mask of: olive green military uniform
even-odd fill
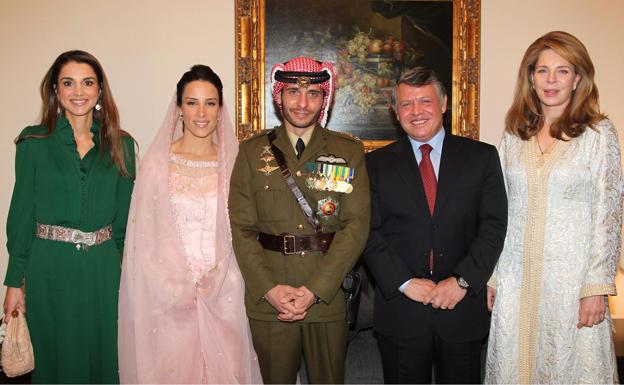
[[[368,177],[365,167],[363,146],[358,140],[344,134],[330,131],[317,125],[300,159],[297,158],[284,126],[276,128],[277,136],[274,143],[283,153],[288,167],[313,210],[318,212],[324,233],[336,232],[333,241],[327,253],[315,251],[290,255],[264,249],[257,239],[259,232],[275,235],[283,234],[310,235],[315,233],[314,228],[309,224],[281,174],[276,161],[266,152],[271,149],[266,131],[241,143],[231,180],[229,207],[234,250],[246,284],[246,306],[256,350],[265,382],[295,382],[302,350],[311,382],[344,382],[344,361],[346,353],[347,327],[345,320],[345,300],[341,287],[342,280],[361,254],[368,236],[370,221],[370,201]],[[262,297],[277,284],[285,284],[295,287],[305,286],[322,300],[311,306],[304,320],[291,323],[279,321],[277,311]],[[354,169],[351,193],[317,190],[305,183],[313,173],[308,171],[309,163],[328,163],[331,162]],[[337,209],[331,214],[320,209],[330,201]]]

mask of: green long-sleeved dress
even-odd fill
[[[121,257],[123,250],[126,226],[135,170],[133,140],[124,136],[125,160],[131,178],[123,177],[108,155],[100,156],[99,125],[95,121],[91,129],[94,134],[95,146],[80,160],[71,126],[66,118],[60,117],[51,136],[44,138],[29,138],[17,143],[15,166],[15,184],[7,224],[9,264],[4,283],[10,287],[20,287],[23,277],[26,282],[26,313],[35,355],[35,369],[32,376],[33,383],[118,383],[117,346],[117,304]],[[64,226],[90,232],[112,224],[113,239],[84,250],[78,250],[75,244],[35,238],[36,223]],[[21,136],[48,132],[43,126],[33,126],[23,129]]]

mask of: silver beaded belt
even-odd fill
[[[49,225],[37,223],[37,237],[43,239],[65,242],[76,244],[76,250],[86,250],[91,246],[98,245],[108,240],[112,239],[112,225],[106,226],[98,230],[91,232],[84,232],[80,230],[56,225]]]

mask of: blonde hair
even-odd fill
[[[520,66],[513,102],[506,116],[505,130],[525,140],[537,134],[544,123],[544,116],[539,98],[532,86],[531,77],[535,70],[535,66],[542,51],[551,49],[573,65],[575,73],[581,77],[571,96],[571,100],[560,117],[550,127],[550,135],[561,140],[578,137],[589,127],[593,127],[606,116],[599,111],[598,90],[594,81],[595,70],[586,48],[580,40],[568,33],[560,31],[553,31],[542,36],[530,45],[525,53]]]

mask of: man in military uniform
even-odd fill
[[[369,185],[361,142],[347,135],[324,129],[336,84],[332,65],[304,57],[299,57],[273,67],[271,77],[274,100],[283,118],[282,126],[264,132],[241,143],[231,180],[229,206],[234,250],[246,284],[246,307],[264,381],[268,383],[295,383],[303,352],[310,383],[343,383],[348,329],[345,319],[345,298],[340,285],[360,255],[366,243],[370,224],[370,206]],[[280,152],[290,173],[295,190],[299,189],[308,208],[308,215],[304,212],[280,169]]]

